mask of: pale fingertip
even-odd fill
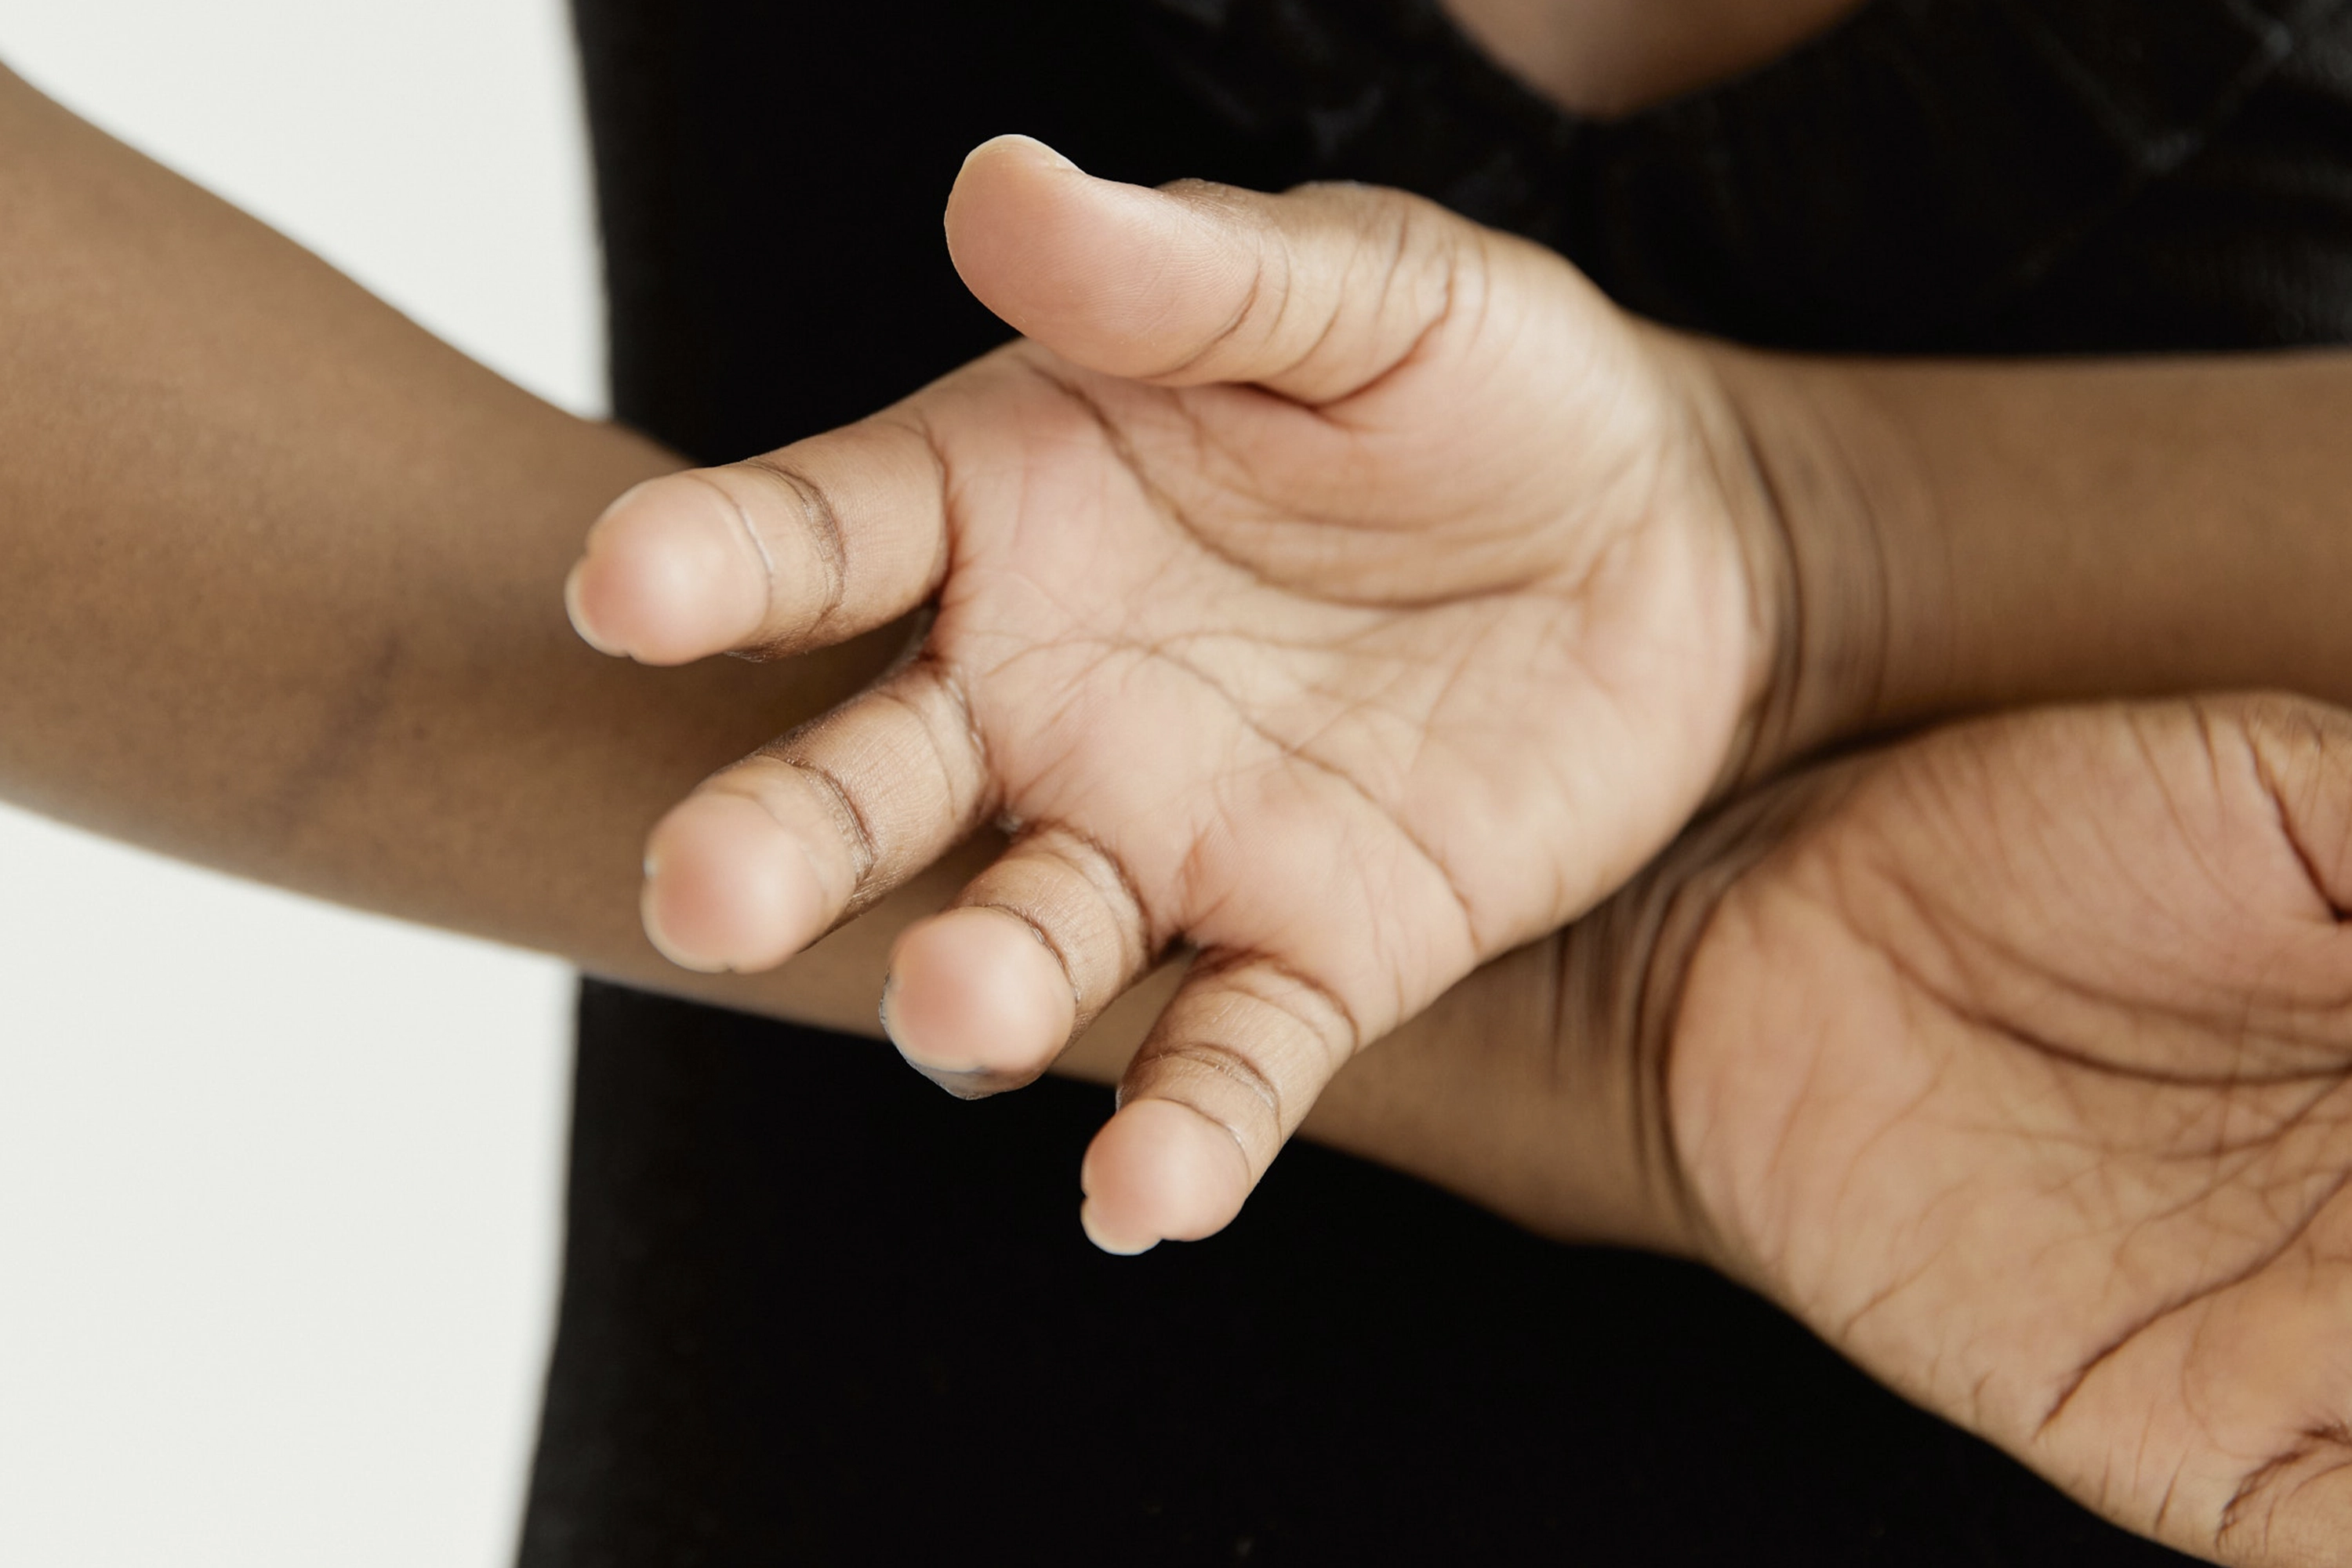
[[[951,262],[976,297],[1018,331],[1062,348],[1060,339],[1073,330],[1092,332],[1106,288],[1116,293],[1123,285],[1104,277],[1104,236],[1119,232],[1119,197],[1150,196],[1139,189],[1094,178],[1053,149],[1031,138],[1007,135],[984,143],[970,154],[949,196],[943,221]]]
[[[725,962],[709,958],[696,951],[690,941],[682,942],[667,930],[661,910],[664,891],[649,879],[640,889],[640,920],[646,937],[665,960],[676,967],[694,973],[727,973],[730,966]]]
[[[1139,1100],[1125,1105],[1093,1140],[1082,1166],[1081,1187],[1097,1216],[1089,1228],[1129,1247],[1150,1240],[1197,1240],[1217,1233],[1236,1217],[1253,1184],[1248,1163],[1231,1131],[1188,1106],[1167,1100]]]
[[[898,1032],[892,1020],[893,982],[887,977],[877,1017],[884,1037],[899,1048],[902,1058],[922,1077],[956,1099],[970,1101],[984,1099],[1020,1084],[987,1070],[950,1069],[934,1067],[908,1053],[898,1041]]]
[[[1115,1256],[1127,1257],[1139,1256],[1153,1249],[1160,1242],[1157,1237],[1137,1237],[1124,1235],[1111,1228],[1097,1205],[1090,1199],[1082,1202],[1079,1213],[1080,1224],[1089,1241],[1103,1252]]]
[[[961,168],[970,169],[976,161],[1008,153],[1024,156],[1027,161],[1051,168],[1083,173],[1079,165],[1042,140],[1021,133],[1005,133],[991,138],[972,149],[966,156]]]
[[[882,1019],[886,1032],[909,1063],[954,1093],[972,1098],[1026,1080],[1047,1067],[1066,1045],[1076,1022],[1076,1001],[1061,962],[1027,922],[1002,910],[976,905],[947,911],[908,928],[894,946]]]
[[[688,476],[671,476],[642,483],[615,501],[591,531],[585,553],[566,580],[566,602],[574,627],[591,646],[654,665],[675,665],[748,645],[761,632],[768,600],[767,564],[730,499],[712,483]]]
[[[672,812],[655,831],[646,858],[649,872],[640,904],[646,935],[661,954],[680,967],[702,973],[754,972],[773,968],[822,934],[822,900],[814,873],[802,847],[757,803],[737,795],[709,794],[692,798]]]
[[[626,649],[609,641],[598,631],[592,616],[584,606],[582,586],[587,563],[584,557],[572,566],[567,574],[563,586],[563,599],[570,624],[582,640],[597,652],[611,657],[628,657]]]

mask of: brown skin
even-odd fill
[[[564,416],[461,359],[305,253],[0,76],[0,786],[12,799],[109,833],[323,896],[567,955],[601,973],[867,1033],[891,935],[987,859],[984,845],[774,976],[704,978],[671,967],[643,941],[633,907],[644,830],[697,778],[855,689],[896,649],[891,638],[758,669],[726,661],[658,675],[597,659],[570,635],[550,591],[577,547],[581,518],[677,459],[623,431]],[[2352,626],[2326,597],[2352,567],[2352,531],[2327,525],[2345,482],[2332,411],[2352,396],[2352,373],[2337,356],[2080,368],[1817,366],[1727,355],[1719,362],[1789,515],[1808,518],[1792,657],[1806,679],[1780,682],[1788,752],[1852,729],[2010,700],[2224,684],[2280,684],[2352,700]],[[1145,997],[1062,1059],[1062,1070],[1110,1079],[1157,1007]],[[2147,464],[2141,432],[2155,419],[2174,462]],[[1857,559],[1885,563],[1886,577],[1836,578]]]
[[[898,947],[887,1023],[911,1060],[972,1093],[1017,1085],[1047,1068],[1089,1016],[1185,940],[1200,958],[1122,1080],[1122,1106],[1086,1161],[1088,1231],[1118,1251],[1223,1226],[1336,1069],[1486,959],[1566,922],[1630,877],[1731,775],[1775,663],[1756,584],[1779,580],[1780,545],[1728,405],[1692,350],[1618,313],[1555,255],[1390,192],[1327,185],[1271,198],[1205,186],[1152,193],[1088,178],[1033,142],[1005,138],[971,156],[948,210],[951,250],[974,288],[1030,335],[866,421],[739,467],[650,482],[604,518],[573,581],[574,614],[601,644],[662,664],[724,649],[804,646],[935,601],[921,655],[868,696],[711,781],[653,835],[648,920],[666,951],[698,968],[764,969],[991,819],[1024,825],[1010,852]]]
[[[1605,119],[1617,117],[1729,78],[1779,56],[1861,8],[1866,0],[1444,0],[1444,8],[1468,36],[1534,89],[1571,111]]]
[[[0,79],[0,271],[5,370],[0,373],[0,515],[10,567],[0,591],[0,788],[58,816],[325,896],[568,955],[601,973],[867,1032],[891,936],[988,858],[983,844],[774,976],[690,976],[644,942],[632,909],[643,832],[693,780],[856,687],[896,648],[888,632],[864,646],[758,669],[726,661],[667,674],[628,669],[580,648],[551,598],[585,514],[674,458],[624,433],[555,412],[450,353],[298,249],[75,121],[14,79]],[[1839,734],[2009,700],[2224,684],[2281,684],[2352,700],[2352,626],[2326,590],[2352,573],[2352,531],[2329,525],[2346,480],[2332,411],[2352,396],[2352,373],[2339,355],[2102,366],[1916,367],[1795,362],[1709,351],[1791,529],[1794,567],[1768,750],[1790,755]],[[1168,989],[1164,980],[1062,1058],[1062,1070],[1112,1079]],[[1357,1141],[1360,1109],[1320,1114],[1310,1128]],[[2151,423],[2173,462],[2145,462]]]
[[[2000,1444],[2103,1514],[2191,1552],[2265,1568],[2340,1563],[2352,1530],[2352,714],[2274,697],[2061,710],[1980,721],[1769,785],[1701,825],[1620,896],[1579,925],[1490,969],[1342,1079],[1328,1101],[1416,1106],[1364,1148],[1552,1235],[1629,1242],[1704,1258],[1775,1300],[1906,1395]]]
[[[854,689],[895,649],[891,638],[757,669],[727,660],[673,673],[634,670],[582,649],[551,599],[585,514],[675,459],[621,431],[562,416],[461,359],[290,245],[76,121],[13,78],[0,78],[0,518],[10,570],[0,577],[0,784],[15,800],[128,838],[324,896],[567,955],[601,973],[869,1033],[890,938],[988,858],[982,844],[774,976],[695,976],[671,967],[643,941],[633,908],[644,829],[706,772]],[[1796,531],[1790,678],[1775,682],[1784,754],[1837,734],[2000,701],[2217,684],[2279,684],[2352,700],[2352,621],[2336,613],[2326,585],[2352,576],[2352,532],[2329,524],[2347,482],[2334,412],[2352,397],[2352,370],[2336,354],[2108,366],[1912,367],[1776,361],[1725,353],[1715,361]],[[1064,1056],[1062,1070],[1110,1079],[1167,993],[1165,980]],[[1370,1148],[1381,1115],[1349,1089],[1307,1130]],[[2171,462],[2146,462],[2152,422]]]
[[[322,895],[566,954],[598,971],[791,1016],[866,1026],[890,932],[980,863],[969,855],[772,977],[693,977],[666,966],[635,929],[636,851],[647,826],[701,774],[855,689],[896,649],[890,635],[835,655],[655,673],[597,658],[572,640],[552,594],[586,517],[610,495],[675,463],[633,437],[552,412],[429,340],[307,256],[3,79],[0,94],[0,790],[55,815]],[[1706,349],[1790,531],[1768,729],[1782,755],[1849,733],[1991,701],[2233,682],[2280,684],[2352,700],[2352,631],[2322,590],[2352,575],[2352,531],[2331,525],[2352,469],[2335,437],[2352,380],[2340,357],[2075,368],[1811,365]],[[1678,858],[1567,935],[1505,958],[1339,1077],[1307,1131],[1466,1191],[1545,1230],[1699,1251],[1791,1303],[1897,1384],[2000,1437],[2126,1520],[2252,1561],[2297,1562],[2285,1544],[2325,1523],[2332,1416],[2274,1401],[2210,1451],[2172,1441],[2175,1505],[2134,1474],[2105,1486],[2093,1468],[2169,1417],[2165,1388],[2271,1394],[2268,1370],[2164,1357],[2164,1332],[2094,1366],[2089,1346],[2019,1331],[2016,1268],[1984,1268],[1967,1246],[1906,1258],[1883,1212],[1847,1256],[1810,1258],[1787,1243],[1840,1197],[1834,1183],[1773,1187],[1689,1156],[1689,1126],[1739,1062],[1785,1088],[1827,1048],[1900,1075],[1912,1050],[1984,1051],[1974,1024],[1848,1036],[1801,1009],[1904,935],[1824,895],[1677,902],[1676,942],[1702,945],[1685,1017],[1715,973],[1744,1009],[1743,971],[1825,977],[1785,998],[1786,1026],[1660,1079],[1617,1014],[1679,972],[1634,920],[1685,862]],[[2240,909],[2206,904],[2154,962],[2242,997],[2280,977],[2244,970]],[[2139,1121],[2093,1108],[2098,1172],[2170,1169],[2152,1132],[2196,1123],[2195,1086]],[[1895,869],[1935,849],[1937,791],[1898,789],[1871,820]],[[2106,826],[2130,778],[2105,761],[2056,797],[2053,818]],[[1797,1095],[1750,1140],[1840,1152],[1854,1139]],[[1111,1077],[1155,1005],[1149,997],[1062,1059],[1065,1069]],[[2005,1404],[1971,1409],[1935,1370],[1968,1354],[2021,1372]],[[1968,1312],[1916,1296],[1843,1326],[1879,1284],[1920,1268]],[[2306,1296],[2264,1289],[2263,1334],[2213,1336],[2205,1352],[2292,1335]],[[1996,990],[1990,1037],[2056,1038],[2061,1026]],[[1996,885],[1955,906],[1971,930],[2042,912]],[[1951,830],[1973,869],[2014,833],[2007,818]],[[2108,748],[2075,739],[2013,773],[2038,779]],[[1863,1189],[1935,1213],[1935,1186],[1878,1179]],[[2093,1372],[2045,1434],[2032,1401]],[[2139,1018],[2172,1000],[2115,991],[2102,1017]],[[2285,1147],[2276,1169],[2326,1171],[2326,1142]],[[2292,890],[2273,854],[2229,885]],[[1741,932],[1791,942],[1769,967],[1737,945]],[[2128,889],[2087,912],[2090,931],[2134,910]],[[1553,998],[1588,1018],[1563,1053]],[[2151,966],[2123,964],[2074,982],[2120,986]],[[2173,1195],[2193,1218],[2230,1184]],[[2168,1258],[2205,1257],[2199,1236],[2172,1232]],[[1577,1095],[1528,1094],[1528,1064]],[[2133,862],[2168,857],[2154,821]],[[2252,910],[2254,934],[2276,933],[2281,905]],[[2041,1188],[2028,1181],[2003,1201],[2031,1214]],[[2212,1089],[2260,1115],[2262,1090]],[[1998,1097],[1997,1076],[1958,1086]]]
[[[1948,732],[1898,752],[1727,895],[1690,968],[1668,1065],[1670,1124],[1713,1253],[1910,1397],[1990,1437],[2110,1518],[2190,1551],[2251,1565],[2340,1563],[2352,1531],[2352,717],[2305,702],[2216,702],[2041,714]]]
[[[723,761],[858,688],[896,648],[890,635],[775,668],[725,663],[663,675],[599,658],[567,626],[557,590],[584,524],[616,491],[679,462],[633,434],[556,411],[447,349],[291,244],[99,133],[3,72],[0,79],[0,791],[57,817],[306,892],[571,957],[593,971],[731,1004],[871,1032],[887,927],[853,931],[787,975],[701,980],[674,969],[645,942],[635,910],[644,834],[671,800]]]
[[[821,643],[928,599],[940,607],[917,658],[879,689],[707,782],[653,834],[646,909],[665,950],[694,968],[766,968],[991,818],[1024,825],[1010,853],[899,942],[888,987],[890,1035],[911,1059],[964,1093],[1013,1087],[1047,1068],[1097,1007],[1184,941],[1203,959],[1146,1039],[1081,1173],[1089,1234],[1118,1251],[1222,1226],[1336,1071],[1482,961],[1576,916],[1651,857],[1707,798],[1847,737],[2014,701],[2265,682],[2345,696],[2352,635],[2326,592],[2352,567],[2352,533],[2331,523],[2332,410],[2352,387],[2344,356],[2080,367],[1909,366],[1755,355],[1633,321],[1556,257],[1392,192],[1331,185],[1268,197],[1192,183],[1153,193],[1089,178],[1034,142],[1007,137],[974,152],[948,205],[950,249],[973,291],[1027,336],[865,421],[741,464],[641,486],[596,525],[571,588],[583,634],[648,662]],[[2178,479],[2139,458],[2151,431],[2192,468]]]

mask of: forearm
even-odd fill
[[[2281,353],[2199,359],[1967,363],[1739,360],[1732,376],[1788,532],[1794,566],[1784,601],[1790,640],[1782,758],[1833,740],[1956,713],[2021,703],[2222,689],[2282,688],[2341,703],[2352,700],[2352,619],[2341,608],[2352,577],[2352,447],[2342,435],[2352,408],[2352,354]]]
[[[813,659],[654,672],[596,656],[566,626],[559,587],[587,522],[616,492],[677,461],[644,440],[552,410],[447,349],[290,244],[81,124],[12,78],[0,75],[0,793],[38,810],[180,855],[337,900],[562,954],[599,972],[870,1032],[890,912],[772,976],[698,978],[672,969],[645,943],[635,913],[646,828],[698,778],[853,689],[895,648],[890,634]]]

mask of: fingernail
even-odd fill
[[[1159,1245],[1159,1238],[1152,1238],[1137,1244],[1133,1239],[1110,1237],[1099,1228],[1100,1218],[1091,1199],[1082,1202],[1079,1213],[1081,1226],[1090,1242],[1099,1249],[1113,1256],[1127,1257],[1139,1256],[1151,1250]]]
[[[1008,133],[992,139],[974,149],[965,161],[968,165],[971,158],[991,148],[1012,143],[1021,144],[1043,153],[1055,164],[1065,169],[1083,173],[1080,166],[1049,144],[1034,137],[1018,133]]]
[[[929,1067],[903,1054],[902,1058],[919,1075],[958,1100],[969,1102],[992,1098],[1013,1087],[999,1076],[981,1071],[957,1072]]]
[[[895,975],[886,978],[877,1015],[883,1032],[908,1067],[940,1089],[960,1100],[970,1101],[989,1098],[1024,1084],[1001,1073],[984,1068],[953,1068],[928,1062],[910,1051],[894,1026],[890,1006],[897,985]]]
[[[975,906],[957,909],[909,927],[894,947],[880,1014],[884,1030],[911,1066],[953,1094],[973,1099],[1033,1082],[1066,1045],[1076,1022],[1076,1005],[1060,960],[1028,921],[1004,910]]]
[[[1075,172],[1083,172],[1079,165],[1049,144],[1035,138],[1021,138],[1044,153],[1055,166]]]

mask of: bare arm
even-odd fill
[[[93,130],[0,71],[0,794],[39,811],[191,858],[336,900],[564,955],[598,973],[870,1034],[893,911],[842,934],[777,975],[709,978],[673,969],[644,942],[636,910],[643,837],[664,807],[711,769],[855,689],[898,647],[895,631],[782,664],[652,672],[598,658],[566,626],[558,590],[584,524],[619,490],[679,462],[640,437],[551,409],[443,345],[292,244]]]
[[[1717,359],[1745,411],[1759,460],[1790,526],[1780,728],[1764,748],[1768,763],[1853,734],[2017,703],[2269,686],[2352,703],[2352,620],[2341,609],[2352,575],[2352,353],[2326,351],[2215,357],[2001,363],[1801,361],[1726,353]]]
[[[555,591],[588,518],[627,485],[677,465],[641,440],[552,411],[445,348],[290,245],[0,77],[0,792],[58,816],[324,896],[564,954],[603,973],[868,1033],[888,942],[911,912],[938,907],[990,852],[964,852],[773,976],[687,975],[646,945],[635,915],[646,826],[706,773],[853,691],[897,649],[895,631],[782,664],[649,671],[594,657],[566,628]],[[2352,397],[2352,363],[2333,356],[2078,367],[1816,364],[1724,352],[1719,360],[1790,535],[1783,658],[1761,764],[1852,732],[2003,700],[2222,684],[2284,684],[2343,701],[2346,629],[2328,599],[2346,538],[2329,524],[2337,484],[2329,399]],[[1367,1057],[1309,1131],[1377,1156],[1428,1119],[1426,1063],[1445,1068],[1444,1019],[1521,1011],[1506,968],[1407,1031],[1423,1041]],[[1112,1077],[1167,988],[1139,993],[1060,1066]],[[1622,1162],[1597,1156],[1582,1176],[1595,1216],[1625,1207]]]

